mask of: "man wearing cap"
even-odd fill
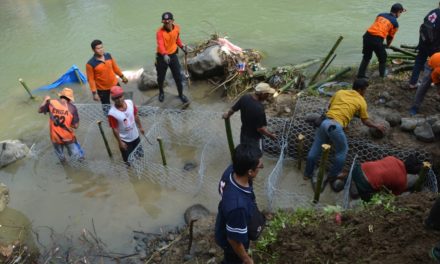
[[[247,94],[241,97],[232,107],[229,111],[223,114],[223,118],[226,119],[233,115],[236,111],[240,110],[242,126],[241,125],[240,144],[250,144],[259,147],[261,150],[261,139],[263,135],[275,140],[276,136],[267,129],[267,121],[264,106],[262,103],[275,93],[275,89],[271,88],[269,84],[262,82],[255,87],[255,94]]]
[[[124,99],[124,90],[119,86],[113,86],[110,91],[111,98],[114,102],[108,113],[108,118],[109,124],[112,129],[114,136],[118,142],[119,148],[124,162],[128,163],[128,157],[136,148],[140,142],[138,127],[142,134],[145,133],[137,113],[137,109],[132,100]],[[141,145],[138,153],[143,153]]]
[[[353,90],[340,90],[336,92],[330,100],[329,109],[326,114],[326,118],[322,122],[315,132],[314,140],[307,157],[307,161],[304,176],[305,179],[311,179],[315,168],[316,163],[322,152],[322,144],[327,144],[331,142],[335,153],[334,161],[328,174],[325,183],[329,182],[333,183],[342,170],[345,162],[348,151],[348,145],[346,136],[344,130],[356,113],[359,113],[361,119],[364,125],[378,129],[383,133],[385,129],[384,124],[376,124],[369,120],[367,109],[367,104],[364,98],[365,92],[369,84],[367,80],[363,79],[356,79],[353,84]]]
[[[392,5],[390,13],[382,13],[377,16],[375,21],[369,28],[363,37],[363,58],[358,71],[357,78],[366,78],[366,71],[374,51],[379,61],[379,71],[380,77],[385,77],[387,53],[383,43],[386,38],[386,47],[390,47],[399,26],[397,20],[397,19],[402,13],[406,11],[401,4],[397,3]]]
[[[189,48],[183,44],[180,38],[180,26],[174,23],[173,14],[169,12],[162,13],[162,21],[163,25],[157,30],[156,35],[157,48],[156,53],[156,63],[155,63],[157,74],[157,80],[159,88],[159,101],[163,103],[164,97],[164,93],[163,86],[168,66],[171,71],[176,84],[179,98],[184,103],[188,103],[188,98],[183,93],[183,89],[181,69],[180,63],[177,55],[179,46],[186,54]]]
[[[72,89],[68,88],[64,88],[59,94],[59,99],[51,99],[50,96],[46,96],[39,108],[38,113],[49,113],[50,137],[54,147],[56,155],[62,163],[66,161],[64,154],[64,147],[66,147],[69,155],[75,159],[81,160],[84,159],[84,153],[76,139],[74,131],[79,125],[79,117],[77,109],[73,103],[74,101],[74,97]]]
[[[123,74],[116,62],[110,53],[106,53],[104,50],[103,44],[101,40],[92,40],[91,47],[94,53],[93,57],[87,62],[86,67],[86,72],[89,85],[93,95],[93,100],[98,101],[100,100],[103,106],[103,110],[107,113],[110,106],[110,88],[113,86],[118,85],[118,81],[116,75],[120,77],[125,84],[129,81]]]

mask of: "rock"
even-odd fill
[[[9,189],[5,184],[1,183],[0,184],[0,212],[3,212],[7,206],[9,202]]]
[[[187,161],[189,162],[185,162],[183,169],[185,171],[190,171],[196,168],[197,167],[197,163],[194,161]]]
[[[395,112],[396,113],[390,113],[384,117],[387,122],[388,122],[391,127],[394,127],[401,124],[401,120],[402,118],[400,114]]]
[[[440,121],[440,115],[433,115],[426,117],[426,121],[432,126],[433,125],[437,122]]]
[[[207,261],[207,264],[216,264],[217,262],[216,263],[216,258],[214,257],[210,259]]]
[[[224,62],[221,56],[221,50],[219,45],[215,45],[205,49],[205,50],[196,56],[192,58],[188,58],[188,69],[193,76],[198,77],[205,77],[219,76],[224,74]]]
[[[389,101],[393,98],[392,97],[389,92],[385,91],[384,91],[380,93],[379,94],[379,98],[384,99],[385,101]]]
[[[400,126],[401,130],[409,132],[413,131],[418,125],[424,123],[426,120],[423,118],[402,118],[401,120],[401,124]]]
[[[431,127],[432,129],[434,134],[436,135],[440,135],[440,121],[438,121],[434,123]]]
[[[284,107],[284,112],[289,113],[291,113],[291,109],[288,107]]]
[[[217,250],[214,248],[210,248],[208,252],[209,254],[214,256],[215,254],[216,256]]]
[[[389,108],[395,109],[400,108],[401,105],[399,101],[395,100],[391,100],[393,101],[386,102],[385,106]]]
[[[383,132],[375,128],[368,127],[370,128],[368,130],[370,135],[374,138],[379,139],[385,137],[388,133],[390,129],[390,124],[385,120],[376,117],[376,118],[373,119],[375,124],[376,123],[383,124],[385,127],[385,131]]]
[[[26,156],[29,152],[29,148],[19,140],[6,140],[0,142],[0,168],[8,165]]]
[[[414,129],[414,133],[417,139],[424,142],[433,142],[435,138],[435,136],[431,127],[429,124],[429,123],[426,122],[419,125]]]
[[[194,219],[200,219],[205,217],[209,215],[210,213],[208,209],[202,205],[200,204],[196,204],[189,207],[189,208],[185,210],[184,217],[186,224],[188,224]]]
[[[192,259],[193,259],[194,256],[190,254],[186,254],[185,256],[184,254],[184,259],[183,257],[184,261],[188,261]]]
[[[157,73],[155,68],[150,69],[152,70],[145,71],[141,74],[139,79],[138,82],[138,89],[141,91],[145,91],[154,89],[158,89],[157,77]],[[166,86],[165,82],[164,84],[164,88]]]

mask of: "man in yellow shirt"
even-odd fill
[[[316,162],[321,154],[321,144],[331,143],[335,151],[335,157],[331,168],[327,177],[327,182],[332,183],[337,177],[343,169],[348,150],[348,145],[346,136],[344,131],[355,114],[358,113],[364,125],[375,128],[383,132],[386,130],[383,124],[374,124],[369,118],[367,110],[367,104],[364,98],[364,94],[369,84],[367,80],[363,79],[356,79],[353,84],[353,90],[340,90],[334,94],[329,103],[329,109],[326,114],[326,118],[316,131],[314,141],[308,154],[306,166],[304,174],[304,178],[312,178]]]

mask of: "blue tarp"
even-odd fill
[[[67,72],[63,74],[60,78],[51,84],[37,88],[35,91],[43,91],[53,89],[58,87],[62,85],[73,83],[79,83],[79,81],[76,74],[75,75],[75,71],[76,69],[83,83],[87,83],[87,80],[84,74],[80,71],[76,65],[74,65],[70,68],[69,68]]]

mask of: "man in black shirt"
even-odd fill
[[[261,139],[263,135],[267,136],[275,141],[276,137],[275,134],[271,133],[266,127],[267,123],[265,111],[262,102],[266,100],[275,93],[275,89],[271,88],[269,84],[261,82],[255,88],[255,94],[247,94],[241,97],[232,107],[229,111],[223,114],[223,118],[227,119],[237,111],[240,110],[242,124],[240,138],[240,144],[248,144],[256,146],[261,149]]]

